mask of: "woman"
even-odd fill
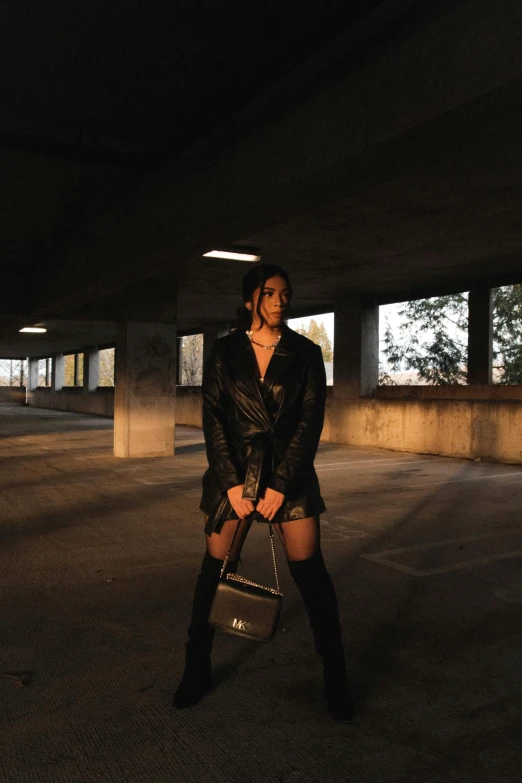
[[[224,560],[240,522],[227,569],[235,572],[242,546],[253,519],[273,522],[283,545],[291,573],[303,598],[313,632],[316,648],[323,661],[325,696],[330,714],[337,720],[349,720],[352,710],[346,680],[344,656],[335,592],[324,563],[320,547],[319,516],[325,509],[313,464],[323,424],[326,393],[326,382],[321,350],[317,345],[286,327],[284,318],[292,293],[289,277],[282,268],[272,265],[260,265],[250,269],[243,281],[245,326],[216,341],[205,370],[203,382],[203,424],[209,467],[204,476],[201,508],[206,514],[205,528],[207,547],[196,587],[186,649],[185,671],[172,703],[179,708],[189,707],[199,701],[210,687],[210,655],[214,633],[207,620]]]

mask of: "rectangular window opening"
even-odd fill
[[[379,313],[380,344],[379,361],[379,385],[467,385],[468,307],[468,292],[444,296],[414,300],[381,306]]]
[[[330,312],[317,315],[288,319],[288,326],[295,331],[307,337],[320,346],[322,351],[328,386],[333,386],[334,346],[334,313]]]
[[[192,334],[178,337],[178,384],[182,386],[201,386],[203,373],[203,333]]]
[[[0,359],[0,386],[22,387],[26,386],[27,381],[28,367],[27,360],[22,359]]]
[[[112,347],[99,350],[99,387],[114,387],[115,369],[114,371],[115,363],[115,348]]]
[[[516,284],[493,289],[493,357],[492,378],[493,384],[514,385],[522,385],[522,284]]]
[[[48,358],[39,359],[38,368],[38,388],[49,388],[51,385],[51,358],[47,357]]]
[[[64,356],[64,386],[69,387],[81,387],[83,384],[83,377],[84,353],[77,353],[75,354],[68,354]]]

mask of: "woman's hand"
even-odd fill
[[[256,509],[260,514],[271,522],[284,501],[285,495],[275,490],[268,487],[263,498],[258,501]]]
[[[252,501],[242,498],[244,484],[240,484],[227,490],[227,494],[230,502],[239,519],[243,519],[255,510]]]

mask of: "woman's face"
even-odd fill
[[[274,328],[283,325],[284,314],[290,298],[290,290],[284,278],[277,276],[267,279],[263,288],[256,289],[253,294],[252,301],[246,305],[253,312],[253,321],[252,325],[254,329],[260,326],[260,320],[258,314],[258,301],[261,299],[259,310],[268,326]]]

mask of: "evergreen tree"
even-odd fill
[[[397,313],[402,320],[396,334],[387,322],[384,351],[392,372],[415,369],[425,382],[438,385],[465,384],[467,380],[467,332],[468,320],[467,293],[406,302]],[[495,289],[493,293],[494,320],[493,325],[493,365],[498,383],[506,384],[522,384],[522,285],[512,285]],[[381,383],[394,383],[389,374],[381,372]]]
[[[522,284],[517,284],[495,289],[494,294],[493,349],[493,367],[499,376],[499,382],[503,384],[522,384]]]
[[[467,294],[459,294],[428,299],[416,300],[405,303],[398,312],[401,320],[396,337],[388,322],[386,327],[384,352],[392,371],[413,370],[417,371],[420,378],[429,384],[441,385],[466,383],[467,347]],[[381,376],[381,382],[386,383],[387,379]]]
[[[312,318],[307,327],[301,326],[295,329],[295,331],[313,341],[321,347],[324,362],[333,362],[333,348],[325,327],[322,321],[319,324]]]

